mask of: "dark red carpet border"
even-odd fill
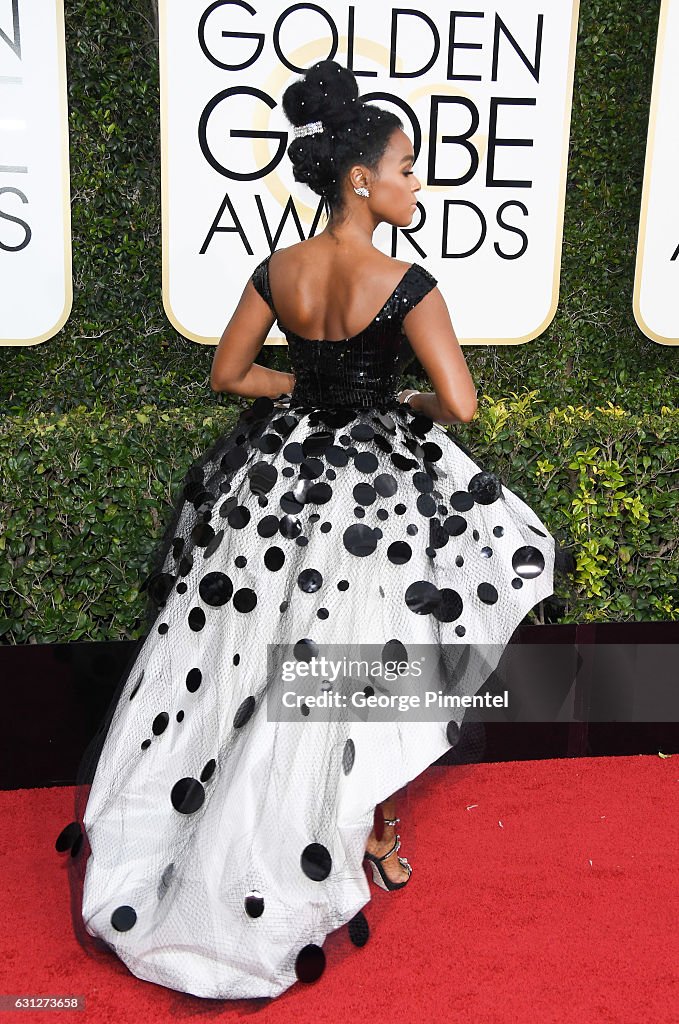
[[[326,972],[312,984],[297,983],[278,999],[230,1003],[187,996],[135,978],[115,956],[97,962],[84,953],[72,933],[65,856],[54,851],[54,838],[72,815],[72,789],[54,788],[0,792],[0,868],[1,874],[0,995],[84,995],[86,1010],[0,1012],[1,1020],[95,1022],[99,1024],[152,1024],[169,1020],[255,1017],[264,1021],[327,1024],[462,1022],[472,1024],[675,1024],[679,1016],[679,899],[679,755],[562,759],[430,768],[403,792],[398,806],[403,854],[414,867],[411,882],[401,892],[385,893],[371,885],[372,899],[364,908],[371,935],[363,948],[352,945],[345,927],[326,938]]]

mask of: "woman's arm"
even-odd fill
[[[275,320],[274,314],[255,288],[252,282],[248,280],[237,306],[222,335],[214,355],[210,377],[210,386],[214,392],[226,392],[252,398],[263,396],[274,398],[293,389],[295,380],[294,374],[271,369],[254,362]]]
[[[435,287],[406,314],[403,323],[403,328],[413,350],[432,383],[435,392],[416,394],[409,403],[414,410],[425,414],[436,422],[445,423],[468,422],[472,420],[477,410],[477,400],[476,389],[454,330],[446,303],[439,289]]]
[[[443,424],[467,422],[455,417],[446,416],[435,393],[418,391],[414,389],[407,388],[402,390],[397,397],[400,403],[406,402],[414,411],[423,413],[435,422]]]

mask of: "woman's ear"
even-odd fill
[[[353,188],[364,187],[370,187],[369,173],[365,167],[359,164],[352,167],[349,173],[350,184]]]

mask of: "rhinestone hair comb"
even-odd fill
[[[309,135],[318,134],[323,132],[323,126],[322,121],[318,120],[301,126],[295,126],[293,129],[293,135],[295,138],[304,137]]]

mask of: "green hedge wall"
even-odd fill
[[[131,637],[139,630],[142,604],[136,588],[169,507],[172,489],[197,454],[237,417],[237,407],[228,396],[214,396],[208,383],[214,349],[184,339],[167,323],[161,299],[160,177],[157,21],[154,0],[66,0],[75,304],[70,318],[58,336],[38,346],[4,348],[0,384],[0,547],[0,641],[14,643]],[[560,596],[562,621],[679,618],[676,484],[679,390],[676,348],[654,344],[637,329],[632,312],[633,278],[659,1],[591,0],[580,9],[559,308],[551,325],[539,339],[521,346],[467,346],[465,354],[481,398],[478,418],[458,430],[465,443],[521,492],[579,560],[576,584]],[[278,369],[288,368],[285,346],[265,346],[257,361]],[[426,384],[416,372],[405,382]]]
[[[171,512],[171,503],[191,462],[222,432],[233,426],[238,411],[232,408],[197,417],[194,409],[145,406],[135,412],[111,414],[104,405],[62,414],[40,414],[8,428],[0,472],[0,640],[7,643],[44,642],[142,636],[144,597],[138,592],[152,548]],[[474,423],[447,428],[473,449],[481,466],[494,470],[531,505],[556,536],[575,552],[577,568],[574,581],[557,580],[554,622],[679,619],[679,525],[673,512],[679,454],[679,411],[664,407],[657,415],[636,416],[610,404],[593,410],[570,407],[545,411],[534,392],[502,399],[483,398]],[[529,617],[535,622],[543,609],[540,605]]]

